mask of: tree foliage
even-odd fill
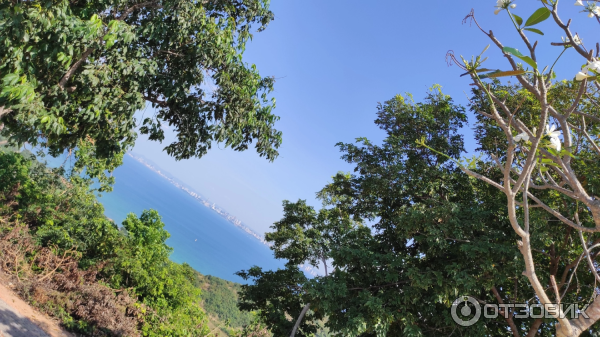
[[[164,149],[177,159],[204,156],[214,142],[223,143],[238,151],[245,150],[254,141],[258,154],[274,160],[281,141],[281,133],[273,128],[277,117],[271,113],[275,103],[269,96],[273,86],[273,78],[260,76],[255,66],[244,63],[242,57],[246,42],[252,37],[251,27],[258,24],[261,31],[274,18],[267,0],[222,1],[168,0],[135,1],[115,0],[79,1],[57,0],[37,0],[33,1],[5,1],[0,4],[0,53],[4,56],[0,62],[0,118],[5,127],[1,132],[15,142],[37,144],[47,147],[52,155],[77,149],[78,158],[89,174],[98,175],[119,165],[123,152],[132,146],[136,138],[135,127],[140,123],[133,114],[150,104],[155,110],[154,116],[145,118],[140,130],[152,140],[163,141],[166,124],[174,130],[177,138]]]
[[[141,325],[136,328],[145,336],[205,336],[208,332],[205,313],[201,308],[201,289],[196,286],[196,272],[187,264],[178,264],[168,260],[172,249],[165,244],[168,235],[157,212],[152,210],[143,212],[139,217],[130,213],[120,228],[105,216],[103,207],[89,190],[89,186],[82,181],[68,181],[56,172],[52,172],[43,165],[18,153],[0,152],[0,216],[2,220],[1,232],[15,230],[16,223],[25,223],[39,246],[38,252],[44,247],[49,247],[61,255],[65,251],[78,258],[80,269],[96,271],[96,281],[108,286],[117,293],[125,291],[137,297],[142,313]],[[33,253],[26,262],[33,265],[37,260]],[[64,320],[80,319],[76,311]],[[89,326],[84,322],[74,326]]]
[[[297,212],[290,212],[290,203],[284,203],[284,218],[273,226],[274,231],[266,236],[273,244],[275,256],[288,260],[288,268],[309,260],[305,238],[315,236],[312,227],[325,227],[310,243],[325,239],[337,244],[327,252],[334,269],[328,276],[320,276],[304,281],[278,271],[253,273],[256,283],[243,289],[242,300],[263,312],[264,322],[272,329],[289,334],[290,322],[265,319],[285,311],[295,318],[286,307],[277,305],[282,295],[271,291],[273,275],[279,275],[277,285],[296,288],[294,309],[296,314],[302,304],[310,302],[313,313],[327,317],[326,326],[334,333],[345,336],[435,336],[456,334],[466,336],[505,336],[513,330],[523,337],[531,330],[551,335],[555,328],[553,320],[517,319],[512,311],[506,320],[501,314],[495,319],[482,319],[472,327],[460,327],[452,320],[450,308],[455,299],[467,293],[485,303],[531,303],[535,295],[523,273],[524,265],[515,234],[510,224],[504,196],[486,183],[468,178],[460,166],[469,165],[474,171],[498,178],[501,174],[491,161],[459,159],[464,150],[461,129],[466,124],[466,111],[441,92],[439,87],[434,87],[422,102],[414,102],[411,95],[399,95],[379,106],[376,123],[388,135],[382,145],[376,145],[363,138],[355,144],[338,144],[345,160],[355,165],[354,174],[339,173],[317,195],[323,202],[322,212],[333,213],[353,226],[340,226],[339,222],[316,220],[316,212],[302,202],[292,205]],[[585,268],[573,269],[582,252],[575,232],[566,230],[544,211],[532,209],[531,228],[538,234],[532,242],[537,259],[538,275],[549,287],[551,274],[566,294],[563,302],[587,304],[594,291],[593,278]],[[494,154],[500,157],[507,151],[500,146],[496,125],[481,119],[476,127],[476,135],[482,145],[482,154]],[[525,111],[535,111],[534,100],[526,101],[527,95],[516,86],[495,84],[494,92],[505,92],[503,99],[512,108],[519,106]],[[482,93],[474,89],[471,109],[482,109]],[[553,97],[565,96],[572,86],[566,84],[556,87]],[[417,144],[424,138],[439,154]],[[549,193],[541,196],[560,204],[563,200]],[[307,316],[305,324],[314,324],[316,316]],[[309,227],[302,224],[315,222],[316,226]],[[309,336],[311,332],[303,330],[301,335]],[[578,281],[577,286],[572,282],[574,275]]]

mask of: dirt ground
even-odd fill
[[[0,281],[0,337],[74,337],[75,335],[67,332],[60,327],[59,323],[46,315],[41,313],[19,298],[10,288],[11,284],[7,283],[8,287],[4,285]]]

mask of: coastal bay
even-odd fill
[[[176,186],[130,156],[125,156],[123,165],[114,171],[116,183],[112,192],[103,194],[99,199],[105,207],[105,214],[119,225],[125,218],[128,212],[132,212],[139,215],[144,209],[156,209],[162,217],[166,230],[172,235],[166,243],[175,249],[170,259],[179,263],[186,262],[204,275],[213,275],[233,282],[246,283],[243,279],[233,273],[256,265],[266,269],[276,269],[282,267],[283,263],[275,259],[268,247],[251,234],[242,230],[210,208],[206,207],[184,190]]]

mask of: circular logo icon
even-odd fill
[[[451,309],[451,315],[454,321],[458,324],[462,326],[467,327],[472,325],[476,323],[479,319],[481,315],[481,308],[477,300],[472,297],[468,296],[461,296],[452,303]],[[457,311],[460,311],[460,315],[464,317],[471,317],[470,319],[466,320],[462,318],[458,315]]]

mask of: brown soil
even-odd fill
[[[9,288],[11,284],[9,283],[3,284],[7,280],[0,274],[0,299],[9,305],[12,309],[30,320],[52,337],[73,337],[76,336],[64,330],[57,321],[40,312],[22,300]]]

